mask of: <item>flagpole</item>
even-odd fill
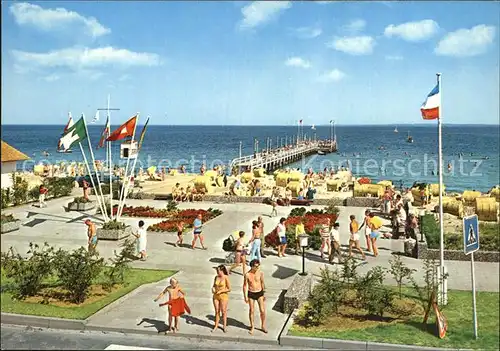
[[[104,205],[104,198],[102,190],[102,188],[100,180],[100,175],[97,169],[93,152],[90,140],[90,137],[84,114],[82,112],[83,123],[84,121],[85,130],[87,135],[87,139],[93,165],[94,170],[96,174],[97,180],[98,185],[100,194],[97,194],[97,190],[95,195],[102,197],[102,201]],[[104,207],[104,211],[103,213],[105,221],[109,220],[107,213],[107,211],[106,206],[102,206]],[[96,190],[96,189],[94,186],[94,190]],[[92,175],[91,178],[92,180]]]
[[[109,214],[111,221],[113,218],[113,198],[112,185],[113,181],[112,172],[112,156],[111,143],[109,140],[107,143],[108,159],[109,175],[110,203],[110,216]],[[110,127],[111,127],[110,114],[110,94],[108,94],[107,105],[107,124],[106,128],[108,128],[107,138],[108,137],[109,137],[111,132]]]
[[[135,172],[135,169],[141,146],[143,146],[139,144],[142,144],[142,136],[139,141],[137,154],[136,155],[132,168],[131,175]],[[126,187],[125,191],[124,200],[127,197],[130,185],[130,180],[129,180]],[[144,129],[144,134],[145,132],[145,128],[149,120],[150,116],[148,116],[145,126],[143,127]],[[120,211],[119,216],[121,216],[123,209],[123,205]],[[135,175],[134,177],[134,182],[135,180]],[[136,125],[137,127],[137,122]]]
[[[131,158],[127,157],[127,161],[125,169],[124,176],[122,183],[122,186],[120,190],[119,202],[118,207],[116,219],[118,222],[119,217],[119,213],[122,203],[122,198],[124,190],[124,188],[128,171],[130,159]],[[132,141],[135,135],[135,126],[132,138]],[[137,119],[136,122],[137,124]]]
[[[437,79],[439,96],[439,100],[438,131],[438,162],[439,172],[438,170],[439,178],[439,215],[440,237],[440,257],[441,297],[441,304],[446,306],[447,302],[447,291],[446,275],[444,263],[444,229],[443,206],[443,166],[442,143],[442,101],[441,78],[441,73],[436,73]]]
[[[96,196],[98,204],[105,220],[106,222],[106,219],[104,209],[96,190],[95,182],[94,182],[87,159],[84,152],[84,151],[80,141],[79,143],[80,149],[83,156],[85,165],[87,169],[88,174],[89,174],[92,185],[96,193]],[[87,137],[88,139],[88,135],[87,133]]]
[[[130,154],[127,160],[127,164],[126,166],[124,182],[122,188],[122,192],[116,218],[117,222],[120,219],[126,197],[126,191],[130,182],[130,178],[133,172],[135,171],[132,169],[129,176],[128,174],[128,170],[130,162]],[[134,126],[134,129],[132,137],[131,142],[134,142],[137,125],[139,118],[139,113],[137,113],[136,116],[136,122]]]
[[[299,144],[300,136],[300,120],[298,120],[298,125],[297,140],[297,145]]]

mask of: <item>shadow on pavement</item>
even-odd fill
[[[210,257],[209,262],[219,264],[224,264],[226,263],[225,259],[220,258],[216,257],[212,258],[211,259]]]
[[[288,290],[282,290],[276,302],[272,308],[272,310],[278,312],[283,313],[284,307],[284,298],[287,291]]]
[[[214,326],[206,321],[205,321],[191,315],[182,315],[181,318],[183,318],[186,322],[188,324],[195,324],[204,327],[212,329],[213,327]]]
[[[230,326],[235,327],[246,330],[249,330],[249,327],[243,323],[228,316],[227,319],[227,325]],[[215,322],[215,316],[213,315],[206,315],[206,318],[210,320],[211,322]],[[221,317],[220,323],[222,326],[222,319]]]
[[[23,224],[23,226],[29,227],[32,228],[37,225],[40,224],[44,223],[47,220],[45,219],[34,219],[29,222]]]
[[[284,279],[286,279],[294,275],[300,271],[293,269],[279,265],[275,264],[275,265],[277,268],[275,272],[272,275],[273,278]]]
[[[168,327],[164,321],[160,321],[155,319],[145,318],[144,318],[136,325],[139,326],[145,322],[151,324],[149,325],[144,326],[144,328],[148,328],[155,327],[158,333],[166,332],[168,328]]]

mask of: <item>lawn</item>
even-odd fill
[[[434,347],[449,348],[461,348],[494,350],[498,349],[500,339],[499,326],[499,293],[477,292],[478,334],[478,340],[474,340],[473,336],[472,313],[472,293],[465,291],[449,291],[448,305],[442,310],[448,321],[448,330],[445,338],[441,340],[437,336],[435,320],[435,316],[432,311],[426,326],[422,323],[424,315],[411,317],[407,320],[397,320],[390,323],[384,322],[371,322],[365,324],[353,322],[352,318],[333,317],[331,321],[326,321],[323,325],[307,328],[294,324],[289,331],[289,335],[298,336],[355,340]],[[337,319],[333,324],[333,318]],[[346,328],[347,324],[352,328]]]
[[[50,301],[49,304],[42,304],[39,297],[32,297],[22,301],[14,299],[11,293],[4,291],[6,286],[11,282],[2,272],[2,292],[0,295],[1,312],[50,317],[54,317],[70,319],[86,319],[107,305],[142,285],[158,281],[167,278],[175,273],[174,271],[162,270],[136,269],[132,269],[126,274],[125,283],[116,287],[109,292],[100,288],[99,282],[92,287],[91,294],[87,300],[81,304],[77,305],[60,301]]]

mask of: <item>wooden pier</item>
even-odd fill
[[[325,154],[337,152],[337,145],[336,141],[322,140],[324,141],[315,141],[305,142],[299,145],[296,145],[267,150],[251,155],[244,156],[233,159],[230,165],[230,169],[246,169],[251,170],[255,168],[264,168],[268,173],[277,169],[282,168],[303,158],[309,156],[316,154]]]

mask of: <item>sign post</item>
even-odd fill
[[[471,255],[471,268],[472,292],[473,314],[473,318],[474,338],[478,339],[477,326],[476,296],[475,285],[474,255],[474,252],[479,249],[479,226],[477,214],[469,217],[464,217],[463,222],[464,251],[466,255],[469,254]]]

